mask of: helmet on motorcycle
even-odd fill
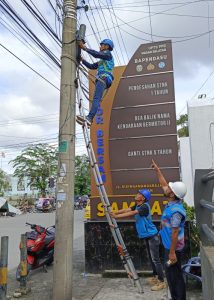
[[[187,190],[186,186],[183,182],[179,181],[175,182],[169,182],[169,184],[168,184],[171,189],[177,198],[178,197],[179,199],[183,199],[187,192]]]
[[[109,50],[112,51],[114,47],[114,46],[113,42],[109,39],[105,39],[101,41],[100,44],[100,45],[105,44],[103,45],[108,45],[109,46]]]
[[[141,189],[137,192],[144,196],[145,200],[148,201],[151,199],[151,192],[147,189]]]
[[[48,207],[50,203],[48,199],[45,199],[43,203],[43,207]]]

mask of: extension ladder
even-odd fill
[[[134,286],[137,286],[139,293],[143,293],[143,289],[141,285],[140,279],[136,271],[131,258],[126,247],[124,242],[119,228],[115,219],[111,217],[110,212],[111,212],[110,203],[102,179],[96,159],[91,140],[90,139],[89,132],[86,121],[82,125],[84,137],[90,162],[95,180],[99,193],[105,212],[106,217],[110,227],[111,232],[117,247],[119,255],[129,278],[132,282]],[[82,99],[79,97],[78,102],[80,114],[85,120],[85,116],[84,109],[82,103]]]

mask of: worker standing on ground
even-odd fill
[[[97,69],[98,71],[96,77],[94,94],[91,108],[89,113],[86,117],[86,121],[88,126],[92,125],[93,119],[96,114],[103,96],[104,90],[109,88],[112,83],[114,78],[112,73],[114,66],[114,60],[111,51],[113,50],[114,46],[113,42],[109,39],[104,39],[100,44],[100,52],[94,50],[88,49],[83,42],[79,42],[79,47],[86,52],[96,58],[101,59],[97,62],[92,64],[81,58],[83,65],[90,69]],[[82,125],[85,121],[83,116],[77,116],[77,122]]]
[[[159,252],[159,246],[160,242],[159,240],[158,231],[155,225],[153,224],[151,214],[149,202],[151,195],[150,191],[147,189],[140,189],[135,197],[136,205],[127,209],[123,209],[111,214],[112,217],[116,219],[124,218],[134,216],[136,221],[136,227],[138,234],[139,238],[144,239],[148,243],[149,247],[147,248],[150,256],[151,254],[152,262],[152,266],[154,275],[158,274],[148,281],[152,285],[151,290],[154,291],[158,291],[166,288],[166,284],[164,282],[164,278],[163,269],[160,261]]]
[[[184,227],[186,216],[186,212],[182,204],[182,200],[186,194],[187,190],[185,184],[182,182],[167,182],[159,168],[153,159],[151,167],[156,171],[160,183],[167,199],[169,201],[162,214],[160,235],[165,249],[165,260],[166,264],[165,271],[167,280],[171,294],[172,300],[186,300],[186,289],[181,267],[181,261],[182,251],[184,247]]]

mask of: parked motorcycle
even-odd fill
[[[45,267],[49,265],[53,262],[54,258],[54,254],[55,232],[55,226],[50,226],[52,227],[45,228],[39,225],[27,223],[25,224],[30,226],[32,230],[31,232],[26,232],[27,242],[27,274],[32,270],[36,269],[40,267]],[[16,278],[19,282],[20,279],[21,267],[20,265],[17,267]]]
[[[53,208],[51,204],[49,199],[47,198],[40,198],[36,204],[36,206],[35,207],[38,212],[49,212],[53,211]]]

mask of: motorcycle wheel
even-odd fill
[[[53,263],[54,259],[52,258],[45,264],[48,266],[49,266]]]
[[[20,276],[21,272],[21,265],[19,264],[16,271],[16,280],[19,281],[20,281],[21,275]],[[27,264],[27,276],[28,276],[31,269],[31,265],[29,264]]]

